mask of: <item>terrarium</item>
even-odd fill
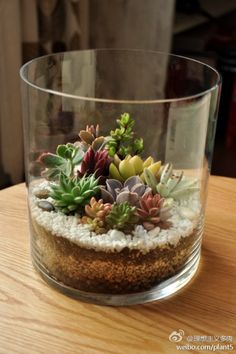
[[[27,180],[32,259],[35,267],[47,282],[64,293],[89,302],[111,305],[127,305],[160,299],[175,293],[189,282],[196,272],[199,263],[203,230],[208,176],[211,163],[220,87],[220,78],[217,72],[207,65],[191,59],[157,52],[136,50],[86,50],[54,54],[38,58],[24,65],[21,70],[23,102],[26,175]]]

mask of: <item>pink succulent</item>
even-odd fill
[[[160,216],[160,212],[163,205],[164,199],[158,194],[152,195],[151,193],[145,195],[140,199],[139,203],[139,207],[136,212],[140,219],[145,229],[150,230],[154,228],[158,225],[161,220]]]

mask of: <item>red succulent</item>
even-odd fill
[[[91,146],[84,155],[82,162],[78,171],[78,176],[81,177],[86,174],[89,175],[94,173],[96,178],[100,177],[100,183],[104,183],[109,174],[109,168],[110,160],[108,157],[108,151],[106,150],[102,150],[95,152],[92,148]]]
[[[164,199],[158,194],[152,195],[151,193],[145,195],[140,199],[139,203],[139,207],[136,212],[140,219],[145,229],[150,230],[154,228],[158,225],[161,220],[160,216],[160,212],[163,205]]]

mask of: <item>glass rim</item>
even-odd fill
[[[182,102],[202,97],[211,92],[221,85],[222,82],[222,78],[219,72],[213,67],[196,59],[180,55],[178,55],[166,52],[150,50],[142,49],[116,48],[99,48],[97,49],[87,49],[68,51],[53,53],[48,54],[34,58],[22,65],[19,71],[21,79],[27,84],[32,87],[38,90],[42,91],[46,93],[69,98],[79,100],[87,101],[91,102],[121,104],[150,104]],[[208,89],[199,92],[193,95],[189,95],[181,97],[175,98],[156,99],[144,100],[136,100],[114,99],[110,99],[94,97],[75,95],[68,93],[42,87],[28,80],[25,76],[25,71],[31,64],[40,60],[65,54],[87,52],[113,52],[126,52],[135,52],[150,53],[170,57],[181,59],[188,61],[194,62],[201,65],[205,67],[216,74],[216,82],[213,86]]]

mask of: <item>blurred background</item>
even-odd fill
[[[22,64],[36,57],[50,53],[79,49],[100,48],[135,48],[157,50],[183,55],[200,60],[218,69],[222,75],[223,83],[212,170],[212,174],[236,177],[236,20],[236,0],[138,0],[0,0],[0,137],[0,189],[24,181],[23,142],[19,69]]]

